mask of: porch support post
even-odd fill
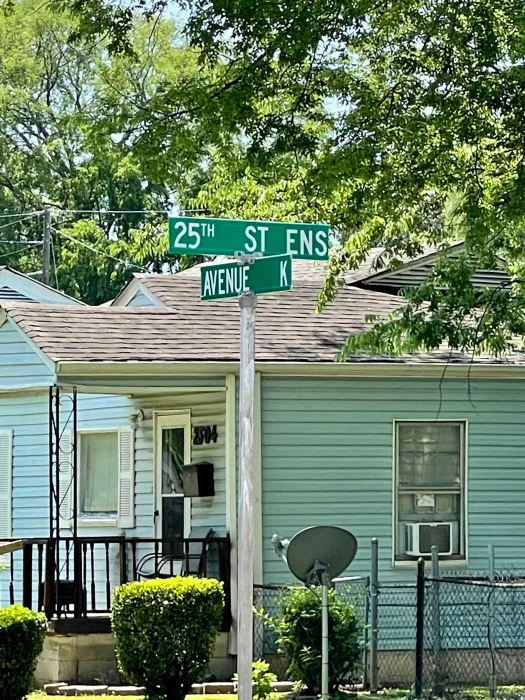
[[[257,372],[255,378],[254,413],[254,448],[253,471],[253,497],[254,519],[253,527],[254,547],[254,584],[263,585],[263,545],[262,522],[262,457],[261,452],[262,448],[261,441],[261,374]]]
[[[236,376],[230,373],[226,377],[226,502],[226,527],[230,540],[230,578],[231,626],[229,637],[229,654],[237,655],[237,626],[238,622],[237,613],[237,511],[237,476],[236,445],[237,439],[236,428],[237,424],[236,397]]]

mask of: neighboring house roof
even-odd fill
[[[184,283],[177,286],[175,308],[70,307],[8,303],[4,305],[5,312],[46,356],[55,362],[93,363],[114,362],[150,363],[155,362],[231,362],[239,360],[239,309],[236,300],[200,302],[200,279],[194,275],[186,275]],[[296,283],[293,291],[259,296],[257,313],[256,358],[258,362],[283,363],[331,363],[349,335],[356,335],[369,328],[364,318],[371,313],[383,317],[403,304],[403,300],[392,295],[351,287],[342,287],[335,302],[328,304],[321,314],[315,313],[319,287],[308,282]],[[358,362],[471,363],[472,357],[444,349],[430,354],[414,354],[403,358],[365,357],[353,358]],[[475,358],[475,363],[521,364],[525,359],[521,353],[513,353],[500,361],[486,354]]]
[[[27,275],[6,266],[0,266],[0,300],[8,300],[70,305],[85,305],[81,301],[65,294]]]
[[[36,301],[16,290],[6,286],[0,287],[0,300],[13,301],[18,301],[30,303],[37,303]]]
[[[373,288],[384,291],[396,291],[402,288],[419,285],[428,277],[432,268],[442,253],[439,249],[430,247],[425,249],[422,255],[413,260],[407,261],[395,269],[385,269],[371,273],[360,281],[361,285],[369,288]],[[475,287],[500,287],[509,281],[508,273],[503,269],[503,261],[500,269],[488,270],[480,270],[473,275],[472,282]],[[447,257],[457,257],[466,249],[463,241],[450,246],[446,251]]]
[[[140,291],[145,292],[150,300],[156,299],[165,305],[171,307],[178,302],[180,286],[187,280],[193,278],[199,279],[201,265],[221,263],[231,259],[221,256],[212,261],[183,270],[174,274],[152,274],[136,273],[116,298],[109,305],[120,307],[127,306],[130,302]],[[294,286],[300,283],[314,283],[320,289],[327,273],[327,266],[325,262],[293,259],[292,277]],[[372,248],[366,259],[356,270],[345,272],[344,279],[347,284],[353,284],[375,272],[374,264],[381,252],[381,248]]]
[[[384,249],[377,247],[370,250],[366,258],[356,269],[346,271],[343,276],[344,283],[395,295],[401,288],[417,285],[424,281],[441,253],[438,248],[427,246],[419,257],[413,260],[404,262],[397,269],[384,269],[382,256]],[[181,286],[188,278],[199,278],[201,265],[197,265],[174,274],[135,274],[127,285],[109,305],[120,307],[131,305],[142,306],[146,303],[152,306],[166,306],[173,308],[178,306]],[[295,286],[299,283],[316,283],[320,289],[327,273],[327,263],[304,260],[294,260],[292,277]],[[503,269],[493,270],[481,270],[473,276],[473,285],[481,287],[500,287],[510,279]],[[464,243],[460,242],[449,246],[446,255],[457,256],[465,249]],[[220,256],[206,265],[231,260],[223,256]],[[142,295],[141,302],[132,303]]]

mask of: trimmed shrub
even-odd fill
[[[112,625],[116,640],[116,654],[121,671],[132,683],[145,687],[149,699],[181,700],[205,670],[217,635],[220,629],[224,605],[223,584],[215,580],[190,577],[176,577],[171,579],[129,583],[115,589],[112,612]]]
[[[42,651],[47,629],[47,620],[45,614],[33,612],[21,606],[12,606],[7,608],[0,609],[0,699],[5,700],[23,700],[31,689],[37,659]]]
[[[308,695],[317,695],[321,689],[321,635],[322,631],[321,608],[321,589],[294,588],[283,593],[280,603],[280,615],[272,624],[278,635],[278,651],[283,654],[288,664],[288,672],[291,679],[304,685]],[[353,606],[335,595],[335,591],[329,590],[329,691],[335,693],[343,682],[354,677],[361,664],[362,634],[362,626],[357,617]]]

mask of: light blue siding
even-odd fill
[[[207,525],[221,535],[225,534],[225,391],[213,391],[132,399],[126,396],[78,394],[78,431],[116,429],[129,426],[129,417],[140,407],[144,408],[145,419],[135,430],[135,482],[136,528],[125,531],[128,536],[154,537],[154,443],[153,420],[154,411],[166,412],[187,409],[191,411],[192,425],[216,424],[219,438],[216,444],[192,447],[192,461],[208,459],[214,463],[216,496],[209,503],[193,498],[191,526]],[[49,536],[49,437],[48,390],[44,389],[36,392],[10,393],[0,394],[0,428],[12,428],[14,432],[13,455],[13,536],[32,538]],[[95,527],[81,521],[78,535],[88,537],[116,536],[123,533],[117,526]],[[95,551],[95,568],[97,580],[102,583],[105,579],[105,550],[98,545]],[[21,595],[21,552],[15,555],[15,592],[18,600]],[[8,601],[8,574],[4,570],[0,575],[0,606]],[[110,560],[111,578],[118,581],[119,561],[117,550],[112,548]],[[62,418],[67,417],[69,405],[67,395],[63,394]],[[98,586],[99,606],[103,601],[104,587]],[[192,380],[181,380],[182,385],[195,385]],[[68,530],[61,529],[62,536],[68,536]],[[220,384],[220,380],[210,380],[210,384]]]
[[[30,345],[14,323],[9,320],[0,327],[0,390],[7,389],[48,386],[53,384],[54,377],[53,373],[40,356]]]
[[[148,297],[141,291],[138,291],[126,305],[128,307],[153,307],[158,306]]]
[[[136,433],[136,461],[137,525],[139,536],[153,536],[154,491],[153,470],[154,461],[153,446],[153,411],[165,412],[189,409],[191,417],[191,426],[217,425],[218,437],[217,443],[198,446],[191,444],[191,462],[207,460],[214,464],[215,498],[208,502],[201,499],[192,499],[191,527],[208,526],[213,528],[218,535],[224,535],[226,526],[225,499],[226,486],[225,481],[226,396],[224,391],[202,392],[137,399],[137,406],[141,406],[145,413],[145,420]]]
[[[525,570],[525,508],[525,394],[519,381],[470,381],[452,381],[412,380],[263,378],[262,391],[263,524],[264,574],[265,582],[289,582],[291,577],[283,563],[275,557],[269,540],[274,532],[289,537],[308,525],[331,524],[348,528],[356,535],[359,545],[357,558],[349,573],[363,576],[369,573],[370,539],[378,536],[380,545],[380,574],[382,579],[412,580],[415,572],[392,567],[393,487],[393,421],[397,419],[452,419],[468,421],[468,486],[467,508],[469,569],[487,570],[487,543],[494,542],[498,566]]]

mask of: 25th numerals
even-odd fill
[[[198,426],[194,427],[193,441],[193,445],[200,445],[213,443],[217,443],[218,437],[217,424],[212,426]]]

